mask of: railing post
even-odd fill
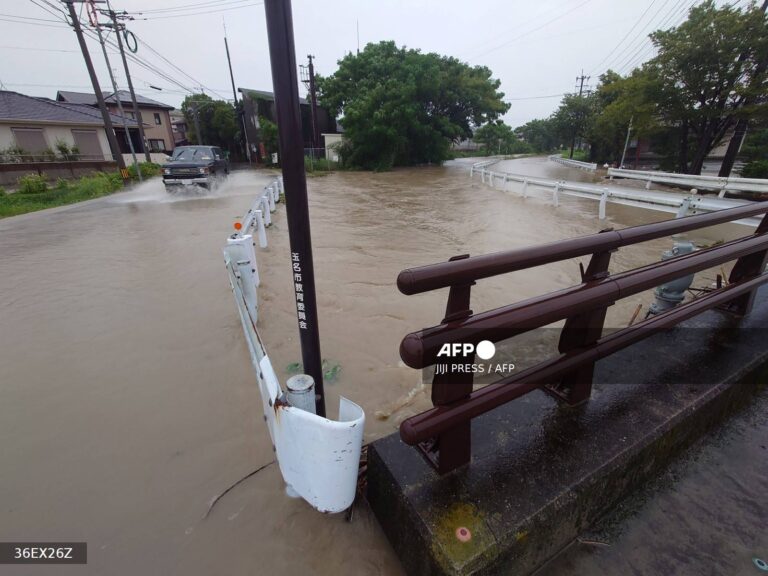
[[[559,198],[560,184],[561,183],[557,182],[554,189],[553,194],[553,203],[554,207],[558,207],[559,205]]]
[[[527,198],[528,186],[528,180],[526,177],[523,181],[523,198]]]
[[[567,319],[561,333],[558,349],[562,353],[566,353],[574,349],[594,344],[602,335],[608,305],[575,315]],[[571,406],[575,406],[584,402],[590,398],[594,371],[594,363],[588,363],[563,377],[560,383],[546,386],[545,390],[559,400]],[[593,253],[585,273],[582,269],[582,281],[586,284],[605,278],[609,275],[608,269],[612,251]],[[608,229],[600,232],[606,232],[612,229]]]
[[[768,251],[761,251],[739,258],[734,265],[729,276],[729,284],[753,278],[762,274],[768,261]],[[721,308],[727,311],[738,316],[743,316],[749,314],[753,307],[755,296],[755,289],[735,299]],[[768,233],[768,214],[766,214],[755,231],[755,235],[760,235]]]
[[[599,219],[602,220],[606,218],[606,207],[607,201],[608,191],[606,188],[601,195],[599,203]]]
[[[471,420],[459,424],[430,441],[420,444],[419,449],[433,467],[442,475],[470,462],[471,456]],[[473,375],[449,369],[446,373],[433,375],[431,399],[434,406],[445,406],[466,398],[471,394],[473,387]],[[465,284],[454,285],[450,288],[445,317],[441,323],[446,323],[466,318],[472,314],[470,307],[471,288],[475,281]],[[456,364],[474,363],[474,352],[469,355],[451,359],[448,363],[451,367]],[[466,254],[450,258],[450,262],[470,257]]]

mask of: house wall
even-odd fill
[[[144,132],[147,140],[154,139],[163,139],[166,151],[170,152],[174,149],[175,145],[169,110],[140,106],[139,108],[144,126]],[[108,108],[111,113],[119,116],[119,111],[116,105],[109,105]],[[160,114],[161,125],[155,125],[154,113]],[[125,113],[132,112],[132,105],[127,106],[123,104]]]
[[[109,146],[105,131],[102,127],[85,124],[79,125],[58,125],[39,122],[22,121],[10,122],[6,122],[0,123],[0,149],[4,149],[16,145],[15,139],[13,135],[12,128],[42,128],[44,137],[48,146],[55,151],[56,141],[61,140],[71,147],[75,145],[72,129],[96,130],[102,152],[107,160],[110,156]]]

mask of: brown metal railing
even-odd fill
[[[471,419],[541,387],[564,403],[575,405],[590,399],[594,362],[666,328],[716,306],[741,316],[750,312],[757,287],[768,281],[768,274],[764,274],[768,252],[768,202],[615,231],[609,230],[588,236],[522,249],[474,257],[460,256],[445,262],[402,271],[396,280],[401,293],[412,295],[450,286],[445,318],[440,324],[405,336],[400,347],[401,358],[411,368],[425,368],[438,363],[438,351],[447,343],[477,344],[485,339],[495,343],[565,318],[558,347],[559,355],[473,392],[473,375],[450,370],[452,364],[474,362],[474,353],[448,361],[448,369],[433,376],[432,409],[404,421],[399,429],[403,441],[418,448],[441,474],[468,463],[471,456],[470,431]],[[478,314],[469,309],[471,288],[477,280],[586,255],[592,256],[579,285]],[[603,337],[602,332],[607,308],[618,300],[678,278],[735,260],[727,285],[669,311]],[[763,219],[754,234],[710,248],[613,275],[607,272],[611,254],[620,247],[763,214]]]

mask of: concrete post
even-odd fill
[[[255,210],[255,219],[257,226],[257,232],[259,239],[259,244],[261,248],[266,248],[268,244],[264,219],[263,215],[262,210]]]

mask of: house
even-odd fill
[[[170,153],[175,146],[175,142],[170,114],[174,107],[136,94],[137,105],[140,112],[149,151]],[[110,113],[118,115],[118,98],[128,119],[136,120],[129,91],[119,90],[116,97],[114,93],[104,94],[105,102]],[[60,102],[90,106],[96,109],[98,105],[95,94],[91,93],[64,91],[57,91],[56,101]],[[128,143],[123,134],[123,138],[118,138],[121,152],[126,153],[130,152]],[[139,138],[132,138],[133,147],[137,152],[145,150]],[[116,133],[122,125],[122,119],[118,118],[114,124]]]
[[[100,111],[88,105],[59,102],[45,98],[33,97],[10,91],[0,91],[0,184],[14,183],[17,176],[30,172],[47,173],[51,178],[75,176],[94,170],[111,169],[115,168]],[[128,123],[128,130],[133,138],[138,134],[138,124],[131,119]],[[113,115],[112,122],[125,135],[121,119]]]
[[[15,148],[33,156],[37,155],[41,156],[51,153],[55,154],[59,143],[66,144],[69,148],[76,147],[82,159],[96,161],[111,161],[112,159],[100,110],[84,105],[57,102],[44,98],[37,98],[10,91],[0,91],[0,149],[5,150]],[[129,133],[138,134],[138,124],[132,120],[128,124]],[[113,115],[111,120],[122,129],[122,120]]]
[[[237,90],[242,94],[242,101],[246,132],[251,154],[260,161],[264,159],[265,152],[261,145],[259,117],[263,117],[273,122],[277,123],[274,96],[272,92],[242,88]],[[300,101],[303,139],[305,148],[312,148],[312,129],[311,106],[307,100],[302,98]],[[324,107],[317,106],[318,134],[335,134],[339,132],[336,120]]]
[[[185,116],[180,110],[174,110],[170,112],[170,118],[174,140],[174,146],[180,146],[188,144],[187,135],[187,125]]]

